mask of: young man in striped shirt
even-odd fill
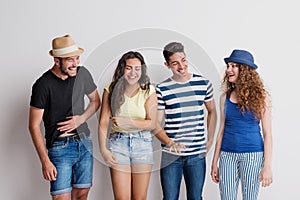
[[[176,42],[172,42],[165,46],[163,52],[165,60],[165,66],[169,68],[173,74],[171,77],[158,84],[156,88],[158,99],[158,119],[161,125],[164,118],[164,128],[157,132],[156,137],[163,143],[162,148],[161,167],[160,174],[164,200],[174,200],[179,198],[179,194],[182,177],[183,174],[186,185],[187,199],[202,199],[202,191],[204,183],[206,170],[206,154],[209,150],[213,142],[217,118],[215,104],[213,97],[213,88],[211,82],[201,75],[195,74],[188,72],[188,65],[183,44]],[[204,107],[207,111],[207,115],[205,120]],[[207,139],[205,136],[207,132]]]

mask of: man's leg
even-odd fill
[[[64,194],[54,195],[52,196],[52,200],[69,200],[70,198],[70,193],[66,193]]]
[[[73,188],[71,194],[71,199],[74,200],[87,200],[89,190],[91,189],[87,188]]]
[[[187,156],[184,160],[183,172],[186,185],[187,195],[187,199],[190,200],[202,200],[202,195],[203,187],[205,179],[206,171],[206,159],[205,155],[193,155],[191,156]]]
[[[48,149],[48,154],[51,161],[54,165],[56,167],[57,173],[56,180],[50,182],[51,186],[50,188],[50,192],[53,198],[53,199],[58,200],[70,199],[70,195],[72,188],[71,182],[72,178],[72,166],[75,161],[73,154],[74,150],[74,147],[76,152],[76,143],[71,142],[67,141],[55,141],[52,146],[52,147]]]
[[[161,180],[161,184],[163,192],[163,200],[178,200],[180,188],[182,177],[182,161],[180,157],[168,153],[162,152],[160,175]]]
[[[77,150],[78,156],[76,164],[73,166],[72,187],[72,191],[71,196],[72,200],[86,200],[91,186],[92,186],[93,168],[93,157],[92,153],[93,147],[92,142],[90,137],[86,137],[86,138],[79,141],[77,141]]]

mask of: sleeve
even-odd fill
[[[155,91],[156,93],[155,89],[156,88],[152,85],[150,85],[150,88],[148,97],[151,96]]]
[[[213,100],[213,88],[212,84],[208,79],[207,82],[207,87],[206,96],[204,100],[206,102]]]
[[[109,94],[110,90],[109,92],[109,88],[111,84],[112,83],[108,83],[104,88],[104,90],[106,90]]]
[[[45,109],[47,105],[48,95],[47,88],[43,85],[41,81],[37,80],[32,87],[32,92],[30,102],[30,106],[37,107],[35,108]]]
[[[162,94],[160,89],[159,86],[156,86],[156,91],[158,102],[158,110],[165,110],[165,102],[164,102]]]
[[[83,80],[85,84],[84,88],[85,90],[85,94],[89,95],[90,94],[97,88],[96,84],[94,82],[93,78],[91,74],[85,67],[82,67],[79,69],[82,74],[84,80]]]

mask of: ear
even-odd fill
[[[57,67],[58,66],[60,65],[60,60],[58,58],[54,58],[54,63]]]
[[[164,62],[164,64],[169,70],[170,66],[167,62]]]

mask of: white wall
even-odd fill
[[[36,78],[52,66],[52,60],[48,53],[51,47],[51,38],[65,34],[71,34],[76,42],[86,50],[81,59],[82,63],[90,68],[100,85],[102,79],[97,68],[89,65],[98,60],[90,60],[94,53],[119,36],[135,30],[143,30],[150,28],[180,35],[198,45],[197,49],[186,46],[194,56],[198,53],[193,51],[203,49],[205,53],[200,52],[206,63],[212,63],[215,68],[207,71],[197,68],[202,72],[207,72],[208,78],[214,79],[222,76],[224,69],[223,58],[229,55],[233,48],[240,48],[247,49],[254,53],[262,77],[273,98],[274,111],[273,118],[274,151],[273,162],[274,182],[272,186],[261,190],[260,199],[264,200],[275,199],[284,199],[295,200],[297,196],[299,174],[296,167],[299,162],[298,150],[299,132],[299,109],[296,95],[298,75],[298,55],[300,48],[298,21],[300,15],[298,11],[298,2],[290,0],[284,1],[258,0],[247,1],[235,0],[220,1],[206,0],[198,1],[194,0],[186,1],[173,0],[169,1],[160,1],[156,0],[148,1],[135,0],[119,1],[88,1],[64,0],[41,1],[35,0],[20,1],[14,0],[7,1],[1,0],[0,5],[0,21],[1,27],[0,48],[2,76],[0,80],[0,86],[2,91],[0,109],[1,107],[0,174],[1,180],[0,185],[1,199],[14,200],[50,199],[48,190],[49,184],[42,178],[39,160],[31,142],[28,130],[28,112],[31,87]],[[89,199],[112,199],[110,176],[108,170],[102,163],[98,151],[95,155],[94,185],[90,193]],[[119,46],[114,45],[107,48],[106,54],[99,58],[99,63],[112,62],[117,57],[115,52],[123,53],[133,41],[121,41]],[[161,198],[161,189],[159,183],[159,172],[154,170],[149,189],[148,199],[155,200]],[[217,185],[207,176],[204,192],[205,199],[214,200],[219,198]],[[91,129],[95,133],[97,126],[97,120],[94,116],[89,122]],[[161,64],[159,60],[153,61],[151,55],[159,55],[155,53],[145,57],[147,61],[152,62],[153,66]],[[137,39],[156,41],[152,36],[146,35],[136,35]],[[209,175],[212,152],[208,156],[207,175]],[[111,52],[115,53],[112,59],[107,59]],[[157,78],[156,72],[152,71],[150,76]],[[216,93],[218,93],[218,83],[214,83]],[[208,72],[216,72],[215,78]],[[95,139],[95,148],[97,151],[97,143]],[[183,194],[179,199],[185,199]],[[166,40],[160,44],[170,42]],[[162,72],[167,76],[168,72]]]

